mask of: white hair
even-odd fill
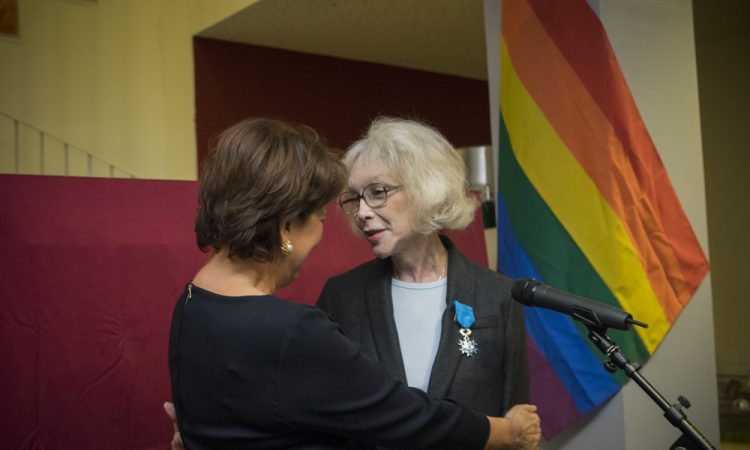
[[[357,159],[365,163],[382,164],[403,188],[412,208],[414,224],[417,232],[425,234],[444,229],[459,230],[466,228],[472,221],[477,204],[476,200],[467,195],[466,168],[462,159],[445,137],[436,130],[426,125],[415,121],[388,117],[380,117],[373,121],[364,137],[351,146],[344,157],[344,162],[349,170]]]

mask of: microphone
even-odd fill
[[[625,330],[629,330],[631,323],[645,328],[649,325],[633,319],[630,313],[596,301],[558,290],[532,279],[522,279],[515,282],[511,290],[512,297],[517,301],[527,306],[545,308],[571,315],[574,318],[583,322],[587,325]]]

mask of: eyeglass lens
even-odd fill
[[[349,214],[356,213],[359,209],[360,199],[364,199],[365,203],[370,207],[377,207],[383,205],[387,200],[388,192],[399,188],[397,187],[388,187],[378,183],[374,183],[365,187],[360,195],[353,192],[348,192],[341,194],[339,201],[340,206]]]

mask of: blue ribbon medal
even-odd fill
[[[470,338],[472,332],[470,327],[474,324],[475,320],[472,307],[462,304],[458,300],[454,300],[453,302],[455,309],[455,319],[461,328],[460,328],[459,332],[461,336],[459,339],[458,344],[460,352],[466,356],[471,358],[477,353],[478,349],[476,341]]]

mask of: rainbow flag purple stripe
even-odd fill
[[[503,1],[500,104],[501,109],[498,210],[498,270],[514,278],[534,278],[555,287],[627,310],[637,319],[648,323],[650,328],[608,332],[632,361],[646,362],[709,271],[708,262],[687,219],[625,81],[602,24],[585,0],[509,0]],[[545,438],[550,438],[616,393],[628,379],[621,372],[611,375],[602,368],[603,355],[588,341],[586,328],[565,315],[536,308],[526,308],[533,402],[539,406]]]

